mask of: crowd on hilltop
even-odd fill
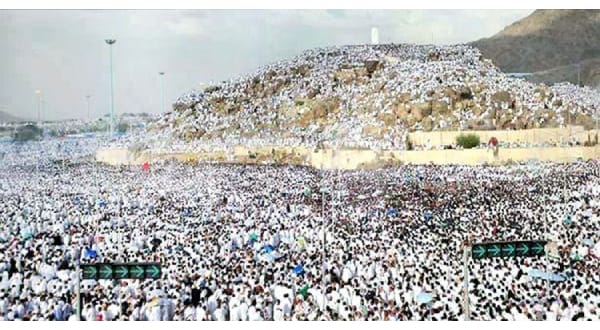
[[[81,281],[82,319],[89,320],[465,320],[465,309],[461,299],[463,286],[462,247],[474,242],[514,240],[549,240],[557,244],[554,257],[471,260],[469,264],[469,306],[473,320],[600,320],[600,163],[593,161],[565,165],[549,164],[503,167],[409,166],[373,171],[320,171],[303,167],[284,166],[202,165],[189,166],[168,162],[151,163],[148,172],[139,167],[108,167],[87,162],[15,162],[5,157],[0,160],[0,320],[75,320],[77,275],[74,271],[77,262],[161,262],[161,280]],[[539,278],[541,273],[553,273],[552,282]]]
[[[349,146],[365,145],[372,148],[403,148],[398,142],[405,132],[424,129],[419,121],[409,128],[403,124],[393,125],[378,137],[373,136],[364,129],[383,125],[378,116],[395,113],[399,101],[408,95],[408,103],[415,104],[436,100],[448,104],[454,102],[444,92],[449,89],[460,93],[466,89],[470,95],[471,106],[455,110],[444,119],[430,115],[433,130],[448,129],[452,116],[464,130],[473,118],[489,118],[489,112],[510,113],[512,124],[521,119],[543,125],[545,121],[553,120],[560,126],[567,125],[569,111],[574,119],[577,114],[595,115],[600,105],[600,96],[598,92],[587,87],[581,88],[567,83],[547,87],[510,77],[501,72],[488,60],[484,60],[479,50],[466,45],[436,46],[397,44],[334,47],[309,50],[290,60],[270,64],[249,75],[227,81],[200,91],[193,91],[180,97],[173,106],[176,110],[164,116],[153,126],[164,129],[160,138],[156,137],[152,143],[158,145],[165,137],[180,138],[190,134],[206,143],[237,144],[248,144],[269,139],[281,139],[282,143],[312,145],[325,141],[332,141]],[[286,126],[303,107],[299,104],[307,100],[318,101],[336,100],[339,111],[330,111],[327,116],[328,125],[315,120],[309,124]],[[500,101],[492,97],[499,92],[509,92],[511,101]],[[344,71],[352,76],[351,81],[344,81]],[[554,113],[554,118],[548,117],[543,111]]]

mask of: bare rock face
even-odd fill
[[[266,80],[270,80],[276,76],[277,76],[277,72],[276,72],[273,70],[266,72],[265,74],[265,78]]]
[[[427,132],[432,131],[432,130],[434,126],[433,120],[429,117],[425,117],[421,122],[421,123],[425,132],[426,130]]]
[[[429,102],[424,102],[422,103],[414,104],[411,109],[411,113],[415,118],[417,121],[421,121],[423,118],[432,114],[432,104]]]
[[[301,65],[293,68],[291,70],[292,74],[297,75],[304,77],[306,77],[309,73],[311,68],[310,65],[306,64],[305,65]]]
[[[406,126],[410,127],[414,126],[417,122],[417,119],[411,114],[406,117],[405,122]]]
[[[473,94],[472,90],[468,87],[464,87],[460,89],[459,94],[460,100],[469,100],[473,98]]]
[[[180,104],[175,104],[173,105],[173,109],[178,112],[182,112],[186,110],[194,107],[195,103],[178,103]]]
[[[350,69],[343,69],[334,73],[334,79],[344,84],[349,84],[353,82],[355,78],[355,74],[354,70]]]
[[[432,51],[428,53],[428,60],[431,61],[438,61],[440,58],[440,54],[438,52]]]
[[[378,135],[380,130],[379,127],[375,126],[365,126],[362,131],[363,134],[369,136],[374,136]]]
[[[563,105],[563,101],[560,99],[555,98],[552,103],[552,106],[556,108],[559,107]]]
[[[508,113],[509,112],[504,112],[500,118],[497,123],[500,128],[501,129],[505,129],[510,128],[513,118],[512,114]]]
[[[365,67],[368,74],[370,76],[376,71],[383,68],[383,62],[382,62],[378,60],[369,60],[365,61]]]
[[[309,125],[312,121],[322,121],[326,119],[330,113],[335,113],[339,111],[339,100],[335,99],[315,99],[308,104],[309,110],[303,113],[300,119],[301,125],[305,127]]]
[[[319,90],[315,88],[312,88],[308,91],[307,96],[310,100],[311,99],[315,98],[319,93]]]
[[[444,115],[449,113],[450,112],[449,105],[444,101],[433,101],[432,104],[432,113],[436,115]]]
[[[401,93],[398,100],[401,103],[406,103],[410,102],[411,99],[411,95],[408,93]]]
[[[480,107],[475,107],[471,109],[474,115],[478,116],[479,117],[483,113],[483,109]]]
[[[448,97],[453,101],[451,102],[456,102],[460,100],[459,92],[449,87],[446,87],[444,91],[444,95]]]
[[[406,119],[407,117],[410,113],[410,108],[405,104],[400,104],[396,109],[395,115],[399,117],[398,118],[402,120]]]
[[[587,114],[583,114],[579,113],[580,114],[575,115],[575,125],[580,125],[584,126],[585,129],[588,130],[595,128],[595,121],[593,117]]]
[[[394,114],[389,114],[381,113],[379,114],[378,114],[377,118],[387,126],[392,126],[396,124],[396,115]]]
[[[502,92],[497,92],[492,95],[492,101],[497,102],[504,102],[508,103],[512,102],[512,99],[510,93],[506,91],[500,91]]]

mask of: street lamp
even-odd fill
[[[42,93],[40,90],[36,90],[35,93],[37,95],[38,101],[37,114],[37,118],[38,126],[42,125],[41,124],[41,101]]]
[[[160,78],[160,87],[161,103],[160,115],[164,114],[164,74],[166,73],[162,72],[159,72]]]
[[[86,95],[87,105],[87,116],[89,122],[91,120],[90,115],[90,99],[91,95]]]
[[[110,136],[113,136],[114,128],[114,93],[113,86],[114,82],[113,75],[113,70],[112,49],[112,45],[116,43],[116,39],[105,39],[105,42],[109,45],[110,61],[110,120],[109,124]]]

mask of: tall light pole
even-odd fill
[[[87,118],[89,122],[91,120],[90,113],[90,101],[91,95],[86,95],[87,107]]]
[[[37,118],[38,126],[41,126],[41,103],[42,93],[40,90],[36,90],[35,93],[37,96],[38,101],[37,110]]]
[[[105,42],[109,45],[110,61],[110,112],[109,133],[111,138],[113,136],[114,128],[114,92],[113,88],[114,83],[113,74],[113,62],[112,49],[112,45],[116,43],[116,39],[106,39]]]
[[[163,72],[159,72],[160,86],[161,104],[160,115],[164,114],[165,110],[164,105],[164,77],[165,73]]]

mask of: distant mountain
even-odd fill
[[[537,82],[553,83],[561,81],[578,82],[578,74],[583,83],[594,87],[600,85],[600,10],[537,10],[530,15],[510,25],[492,37],[476,41],[470,44],[479,48],[485,58],[492,59],[493,63],[506,73],[533,73],[528,79]],[[580,72],[578,67],[580,62]]]
[[[23,119],[19,118],[2,111],[0,111],[0,123],[12,122],[16,122],[23,121]]]

